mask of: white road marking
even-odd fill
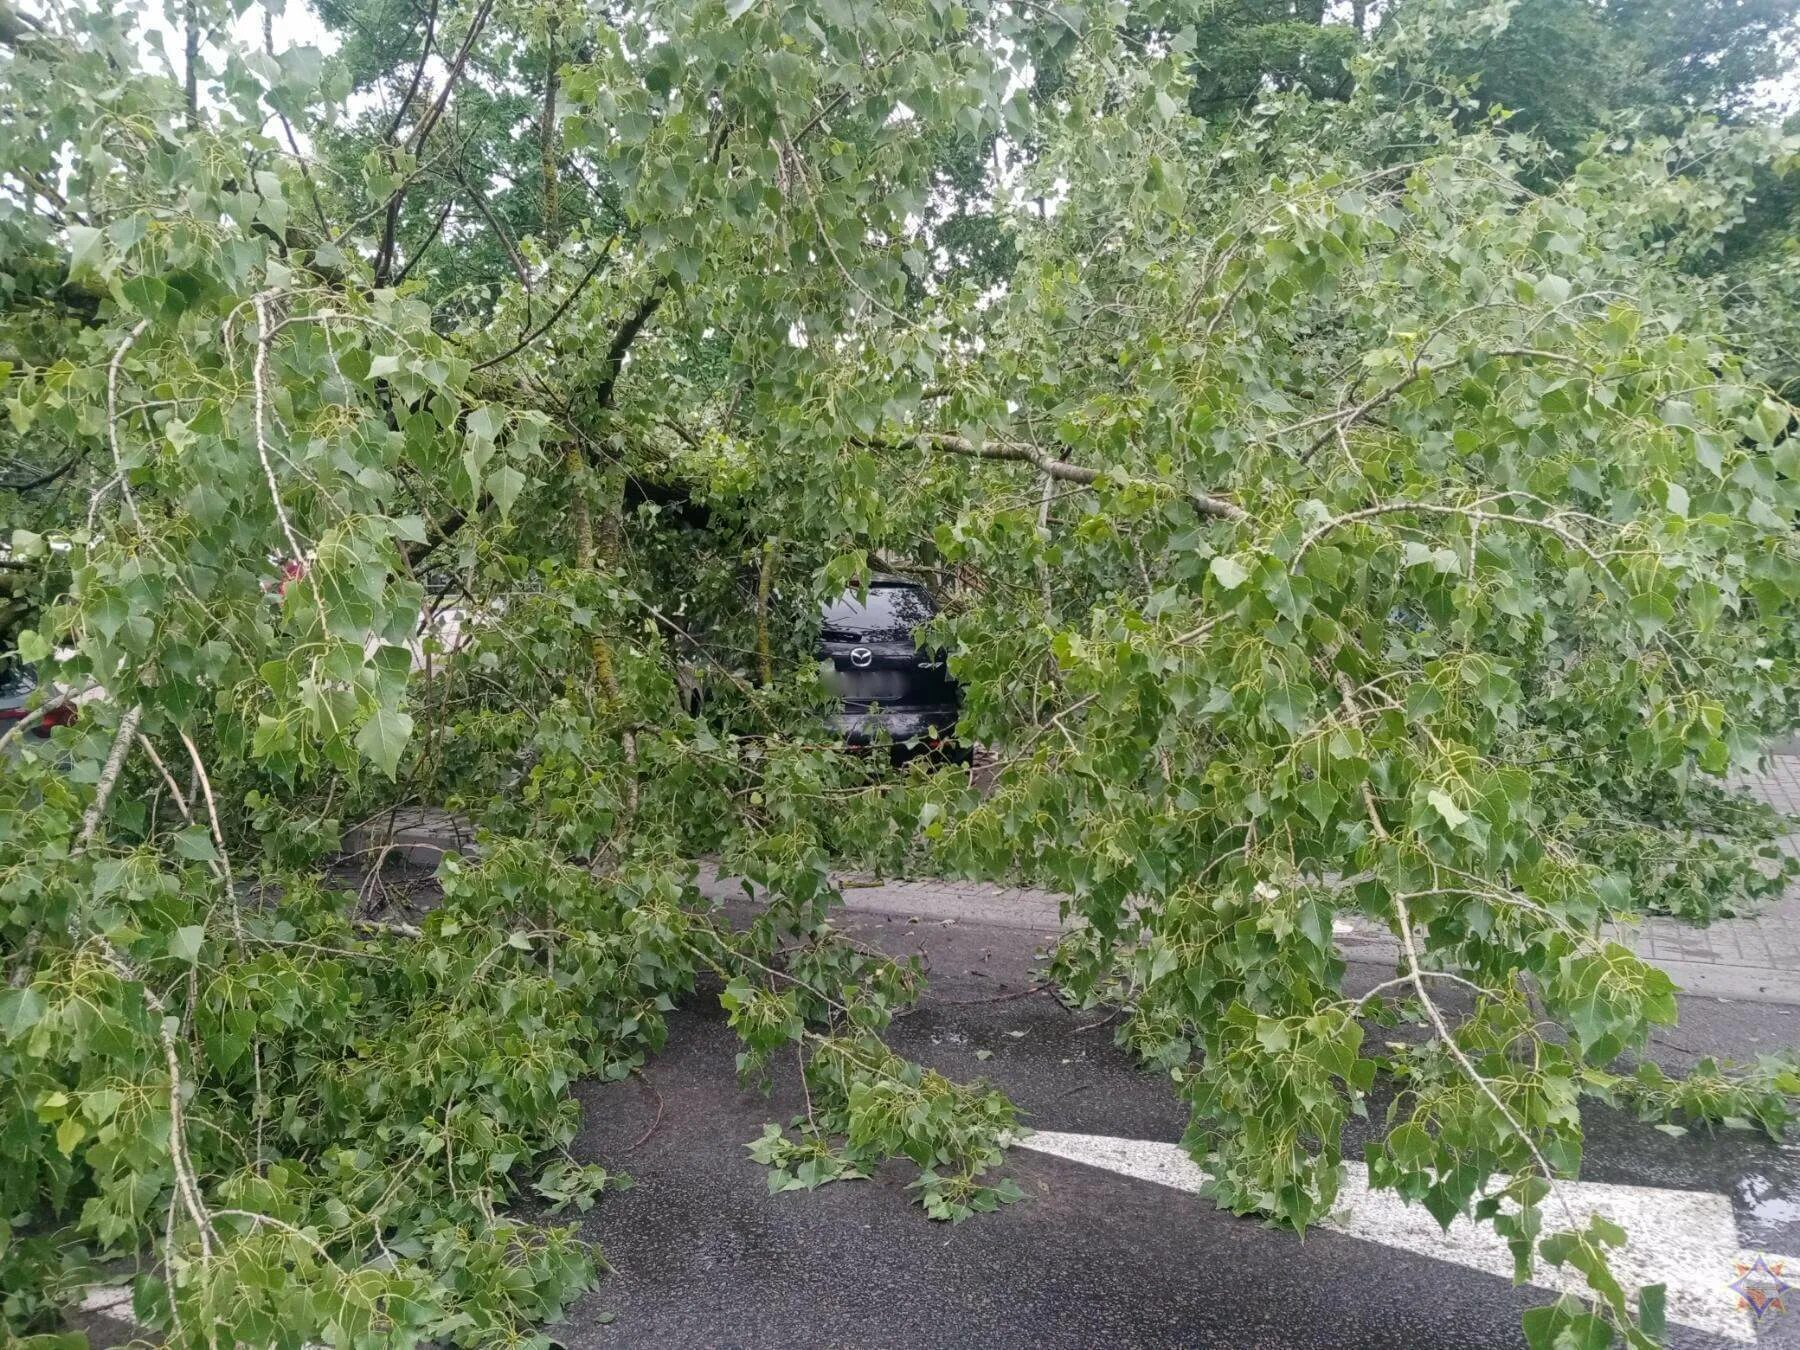
[[[136,1320],[133,1311],[133,1288],[129,1285],[95,1285],[87,1287],[86,1292],[77,1305],[82,1311],[103,1315],[117,1323],[121,1323],[140,1332],[149,1332],[150,1328]],[[322,1344],[309,1342],[304,1345],[303,1350],[327,1350]]]
[[[129,1310],[133,1297],[131,1286],[107,1285],[89,1286],[89,1290],[79,1303],[81,1310],[98,1313],[111,1313],[116,1309],[123,1307],[127,1310],[125,1317],[130,1320]]]
[[[1654,1282],[1666,1285],[1669,1319],[1742,1343],[1754,1344],[1755,1329],[1730,1286],[1741,1249],[1730,1198],[1717,1193],[1585,1182],[1563,1182],[1559,1187],[1580,1224],[1596,1212],[1627,1229],[1628,1245],[1609,1254],[1613,1273],[1629,1291]],[[1421,1205],[1408,1205],[1392,1192],[1370,1190],[1364,1165],[1348,1162],[1337,1214],[1324,1227],[1360,1238],[1511,1279],[1514,1267],[1511,1251],[1490,1225],[1461,1220],[1446,1233]],[[1209,1177],[1179,1146],[1155,1141],[1039,1130],[1018,1142],[1018,1146],[1196,1194]],[[1580,1273],[1536,1261],[1531,1282],[1546,1288],[1581,1293],[1587,1288]],[[1563,1226],[1547,1208],[1546,1228]]]

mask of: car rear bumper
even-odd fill
[[[932,707],[867,710],[846,710],[826,718],[828,727],[851,745],[868,745],[884,739],[899,743],[919,739],[930,741],[945,740],[953,737],[959,713],[955,707]]]

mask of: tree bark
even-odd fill
[[[576,564],[583,569],[592,569],[596,555],[595,538],[585,472],[585,462],[578,449],[572,444],[565,450],[564,463],[570,495]]]
[[[597,555],[600,561],[610,567],[617,568],[622,560],[623,544],[624,474],[614,469],[604,474],[601,480],[600,516],[597,541]]]

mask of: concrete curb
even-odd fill
[[[1665,971],[1684,994],[1794,1007],[1800,1005],[1800,976],[1793,972],[1759,967],[1714,964],[1658,957],[1645,957],[1650,963]]]
[[[1666,958],[1640,952],[1641,958],[1669,975],[1682,995],[1792,1007],[1800,1007],[1800,975],[1778,969]],[[1370,937],[1339,945],[1339,952],[1349,964],[1377,964],[1392,970],[1399,965],[1399,943]]]
[[[935,882],[862,883],[843,882],[845,909],[851,913],[916,919],[922,923],[964,922],[1055,937],[1064,927],[1057,896],[1025,888],[1002,888]],[[1800,1007],[1800,974],[1770,967],[1664,958],[1642,953],[1644,958],[1669,974],[1683,994]],[[1399,943],[1386,934],[1355,932],[1339,935],[1338,953],[1350,964],[1398,968]],[[702,872],[701,892],[719,900],[742,896],[741,884],[736,880]]]

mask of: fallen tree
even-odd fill
[[[573,1232],[505,1217],[519,1193],[584,1210],[619,1178],[574,1156],[573,1078],[628,1076],[659,1048],[678,999],[717,997],[744,1043],[744,1075],[805,1074],[809,1115],[756,1141],[756,1156],[806,1186],[909,1158],[928,1214],[958,1220],[1017,1197],[1002,1173],[1011,1106],[893,1056],[879,1036],[923,976],[834,932],[834,865],[922,866],[1053,883],[1081,919],[1055,967],[1070,998],[1122,1006],[1121,1040],[1171,1076],[1223,1204],[1304,1229],[1333,1207],[1344,1126],[1383,1076],[1396,1088],[1370,1178],[1452,1219],[1492,1220],[1519,1254],[1582,1269],[1594,1296],[1534,1313],[1530,1334],[1658,1338],[1657,1300],[1612,1281],[1606,1224],[1566,1228],[1556,1184],[1580,1165],[1580,1097],[1626,1090],[1613,1066],[1677,1013],[1670,979],[1600,933],[1605,918],[1656,903],[1701,915],[1767,891],[1744,867],[1772,826],[1704,789],[1795,722],[1800,471],[1785,406],[1728,339],[1727,285],[1688,266],[1734,224],[1746,181],[1790,169],[1796,146],[1764,127],[1695,124],[1679,138],[1607,144],[1551,185],[1529,140],[1459,119],[1454,95],[1417,78],[1431,35],[1404,31],[1361,56],[1344,103],[1288,93],[1225,123],[1197,116],[1181,25],[1154,42],[1074,9],[654,4],[591,16],[485,2],[360,31],[337,55],[232,49],[196,32],[182,80],[141,70],[130,10],[3,22],[9,272],[26,279],[0,315],[11,436],[73,458],[11,545],[70,574],[15,646],[47,679],[98,688],[51,746],[7,761],[0,812],[1,1058],[8,1330],[37,1330],[108,1255],[143,1253],[137,1311],[176,1343],[504,1341],[559,1313],[596,1271]],[[962,733],[995,751],[992,786],[928,768],[876,774],[829,743],[810,653],[818,606],[880,564],[939,577],[948,608],[933,628],[967,694]],[[412,804],[450,804],[482,831],[479,857],[446,860],[429,914],[396,921],[339,855],[346,828]],[[941,248],[942,165],[1000,144],[1019,153],[986,187],[1012,264],[997,280]],[[1331,919],[1352,911],[1393,930],[1403,958],[1377,994],[1346,996]],[[1747,1102],[1779,1129],[1792,1081],[1764,1073],[1686,1096],[1658,1076],[1638,1088],[1659,1109]],[[698,900],[691,860],[706,852],[763,890],[755,919],[732,930]],[[1398,1050],[1363,1030],[1405,1016],[1422,1034]],[[463,616],[447,651],[423,611]]]

